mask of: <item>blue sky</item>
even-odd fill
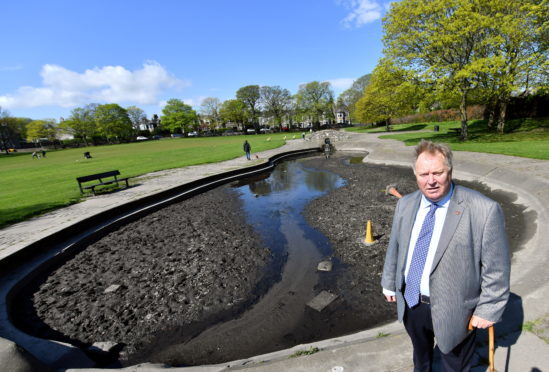
[[[388,6],[388,1],[374,0],[102,0],[76,1],[72,0],[6,1],[2,6],[0,76],[0,106],[12,115],[36,119],[68,117],[72,109],[90,103],[117,103],[124,107],[135,105],[145,110],[147,115],[160,114],[165,100],[178,98],[198,109],[203,97],[216,97],[222,100],[233,99],[238,88],[252,84],[281,86],[296,94],[300,84],[312,81],[330,81],[336,95],[349,87],[353,80],[373,70],[382,52],[382,31],[381,20]]]

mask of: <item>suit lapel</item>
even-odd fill
[[[456,230],[464,211],[465,205],[460,194],[460,186],[456,185],[451,199],[448,208],[440,238],[431,268],[431,274],[433,273],[445,252]]]

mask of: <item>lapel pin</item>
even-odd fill
[[[455,211],[454,213],[455,215],[459,215],[462,213],[459,211]]]

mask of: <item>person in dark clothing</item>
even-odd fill
[[[246,139],[243,145],[243,149],[246,154],[246,156],[247,160],[251,160],[251,147],[247,140]]]

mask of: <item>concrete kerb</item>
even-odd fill
[[[525,167],[528,160],[494,155],[455,152],[455,178],[481,181],[493,188],[499,188],[516,193],[519,198],[516,202],[525,205],[537,214],[536,233],[513,258],[512,292],[521,297],[525,321],[547,316],[549,293],[547,282],[547,245],[549,230],[545,228],[549,221],[549,162],[535,161]],[[180,370],[191,371],[219,371],[241,369],[264,371],[325,371],[331,368],[344,368],[331,370],[358,371],[409,370],[411,365],[411,347],[400,323],[394,322],[380,327],[348,336],[306,345],[300,345],[290,349],[214,366],[188,367]],[[410,166],[412,149],[397,141],[379,140],[376,136],[351,134],[337,143],[337,150],[342,151],[367,153],[365,162],[393,165]],[[529,370],[534,367],[543,369],[549,367],[548,353],[549,347],[531,333],[519,335],[513,349],[524,351],[526,355],[514,355],[509,362],[510,345],[506,353],[500,345],[496,353],[496,369],[501,370]],[[297,351],[308,350],[316,346],[322,350],[312,355],[290,358]],[[141,371],[162,369],[166,366],[147,364],[129,368]],[[526,343],[536,343],[535,348],[530,349]],[[536,352],[537,359],[531,353]],[[312,145],[311,141],[305,145]]]

